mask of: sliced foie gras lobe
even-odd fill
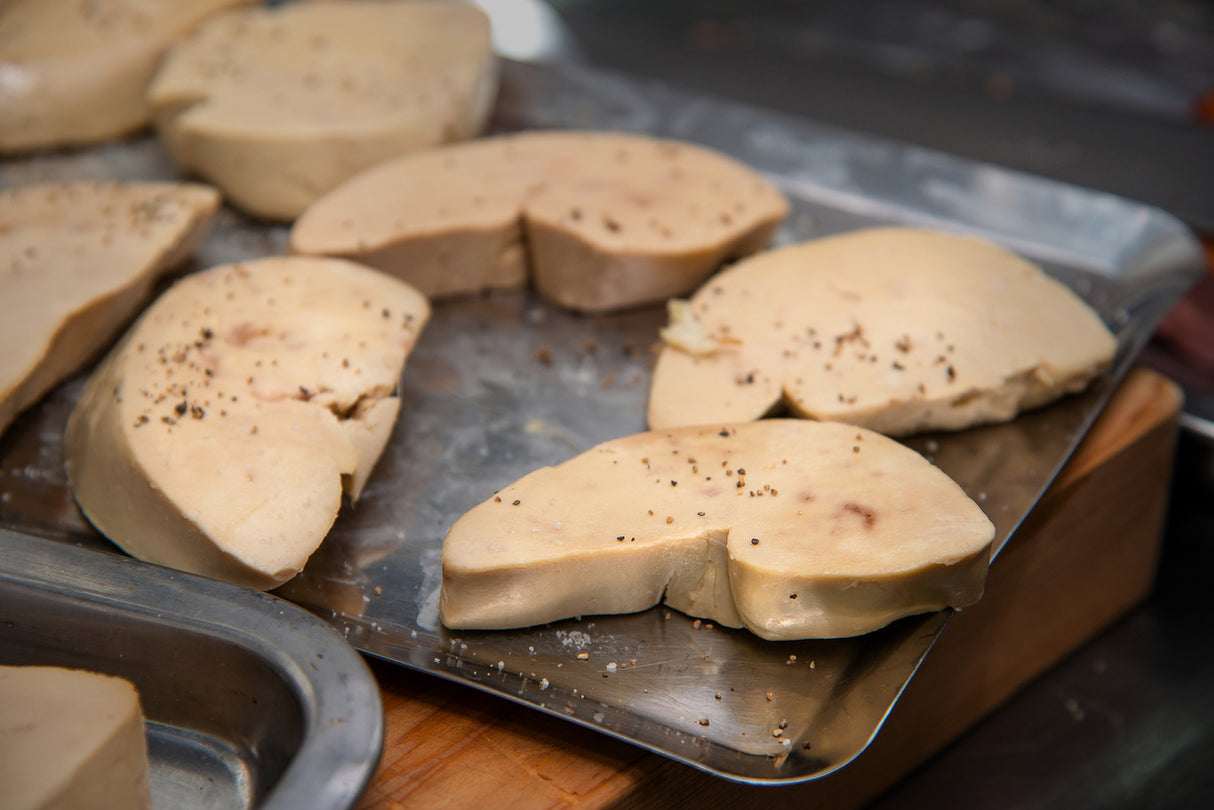
[[[55,183],[0,191],[0,434],[23,411],[102,350],[147,299],[157,278],[186,259],[202,240],[220,201],[216,190],[202,185],[163,183]]]
[[[0,666],[0,782],[4,791],[3,807],[15,810],[151,810],[152,802],[146,732],[138,694],[132,682],[100,673],[47,666]]]
[[[533,472],[466,513],[451,528],[442,548],[442,622],[455,629],[494,629],[527,626],[575,616],[640,611],[661,601],[681,611],[774,639],[850,636],[869,632],[905,615],[977,602],[983,589],[994,527],[955,483],[918,454],[877,433],[841,424],[779,419],[722,427],[694,427],[644,433],[604,443],[560,465]]]
[[[654,373],[647,407],[650,428],[756,419],[785,403],[794,415],[858,424],[892,436],[933,429],[954,429],[1011,419],[1020,410],[1042,405],[1066,393],[1081,390],[1110,364],[1117,342],[1096,313],[1066,287],[1012,252],[980,239],[908,228],[880,228],[849,233],[778,249],[740,262],[705,285],[687,302],[671,302],[671,320]]]
[[[406,279],[432,297],[523,285],[530,273],[539,292],[562,306],[591,313],[662,300],[691,290],[723,262],[764,248],[789,209],[786,199],[757,172],[717,152],[688,143],[617,133],[546,131],[499,136],[403,156],[370,169],[321,198],[299,217],[291,233],[291,249],[296,253],[334,255],[355,259]]]
[[[72,490],[85,515],[105,536],[138,558],[263,589],[278,585],[298,572],[326,535],[338,511],[344,486],[356,498],[387,440],[400,405],[395,393],[403,365],[430,313],[424,297],[401,281],[347,261],[299,257],[276,257],[214,268],[179,280],[148,309],[90,378],[66,426],[66,463]]]
[[[435,0],[383,0],[379,2],[300,2],[232,11],[208,20],[195,34],[171,49],[147,93],[159,134],[176,162],[219,185],[233,204],[259,217],[292,220],[311,202],[357,172],[395,155],[473,136],[481,132],[496,96],[498,76],[487,16],[473,4]]]
[[[250,3],[254,0],[175,0],[166,3],[141,0],[7,0],[0,4],[0,152],[14,152],[53,147],[88,144],[123,135],[146,125],[151,118],[145,99],[146,89],[165,50],[188,32],[205,17],[227,7]]]

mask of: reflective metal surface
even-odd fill
[[[382,707],[377,686],[364,662],[330,628],[305,611],[271,596],[105,554],[0,530],[0,663],[8,665],[48,665],[87,669],[127,678],[136,685],[147,723],[154,807],[178,810],[193,808],[348,808],[357,799],[377,764],[383,735]]]
[[[589,318],[564,313],[523,292],[439,303],[404,375],[402,417],[360,503],[347,507],[305,573],[278,592],[333,622],[359,650],[502,695],[727,777],[747,781],[801,781],[840,768],[864,749],[949,618],[948,612],[908,619],[857,640],[768,643],[660,608],[629,616],[589,617],[521,631],[449,634],[437,621],[440,548],[446,529],[464,511],[537,466],[557,463],[604,440],[644,429],[644,402],[662,308]],[[1186,230],[1166,214],[1128,201],[754,109],[568,66],[557,70],[507,64],[495,127],[592,127],[639,131],[697,141],[726,151],[767,173],[793,200],[793,213],[778,239],[787,242],[877,223],[900,222],[980,233],[1034,258],[1090,301],[1119,335],[1116,369],[1086,393],[1000,426],[910,441],[960,483],[992,517],[1003,545],[1071,451],[1166,309],[1200,271],[1200,254]],[[79,518],[63,479],[59,436],[78,383],[67,383],[0,441],[0,525],[107,548]],[[155,143],[135,142],[84,155],[0,166],[0,179],[9,182],[70,171],[157,173],[163,164]],[[283,233],[227,213],[196,263],[205,265],[282,249]]]

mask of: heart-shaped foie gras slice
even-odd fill
[[[328,532],[341,505],[343,487],[356,498],[387,440],[399,408],[396,390],[402,368],[430,312],[425,297],[399,280],[344,260],[297,257],[273,257],[218,267],[180,279],[149,308],[90,378],[69,420],[66,435],[66,470],[77,501],[90,521],[115,544],[142,559],[262,589],[279,585],[297,573]]]
[[[1110,364],[1118,343],[1098,315],[1067,287],[1015,253],[981,239],[910,228],[892,227],[857,231],[769,251],[736,264],[704,285],[688,302],[671,302],[672,319],[655,369],[649,396],[648,419],[650,428],[757,419],[783,404],[797,416],[853,423],[893,436],[1009,420],[1019,412],[1082,389]]]
[[[975,603],[982,594],[994,531],[991,522],[958,485],[918,454],[882,435],[844,424],[778,419],[720,427],[693,427],[643,433],[601,444],[555,467],[538,469],[461,516],[446,536],[442,554],[441,620],[454,629],[495,629],[528,626],[576,616],[640,611],[662,602],[683,612],[733,627],[744,626],[765,639],[827,638],[863,634],[906,615]]]
[[[764,248],[789,209],[785,197],[757,172],[721,153],[689,143],[630,134],[577,131],[538,131],[506,135],[414,153],[380,164],[336,188],[305,211],[292,229],[290,246],[295,253],[343,256],[402,277],[432,297],[523,285],[530,275],[539,293],[564,307],[594,313],[654,302],[688,292],[726,261]]]

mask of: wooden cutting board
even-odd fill
[[[1061,475],[992,566],[983,601],[957,615],[929,655],[873,743],[857,760],[829,777],[795,786],[751,786],[734,783],[498,698],[393,665],[372,664],[383,691],[386,716],[385,746],[381,762],[359,808],[482,808],[717,807],[792,801],[790,806],[857,807],[868,802],[982,718],[1016,691],[1146,597],[1153,583],[1181,401],[1179,388],[1156,373],[1138,368],[1129,375]]]

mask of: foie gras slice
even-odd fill
[[[981,239],[910,228],[893,227],[863,230],[789,246],[740,262],[698,290],[688,302],[674,302],[649,394],[648,417],[650,428],[756,419],[784,404],[796,416],[853,423],[890,435],[998,422],[1082,388],[1108,367],[1118,344],[1099,316],[1071,290],[1016,254]]]
[[[145,126],[151,120],[144,94],[165,50],[211,13],[253,0],[176,0],[167,3],[142,0],[8,0],[0,6],[0,152],[15,152],[52,147],[85,145],[124,135]]]
[[[777,419],[728,426],[694,427],[644,433],[606,442],[557,466],[534,471],[469,511],[452,526],[442,549],[441,621],[455,629],[497,629],[534,625],[575,616],[639,611],[660,603],[732,627],[744,626],[765,639],[836,637],[864,634],[908,614],[973,604],[982,594],[994,530],[989,520],[950,478],[905,446],[870,431],[843,424]]]
[[[272,257],[240,264],[224,265],[182,278],[148,309],[92,375],[68,421],[65,450],[68,476],[77,502],[90,522],[114,543],[141,559],[262,589],[274,587],[295,575],[327,534],[341,505],[343,486],[356,499],[390,434],[401,403],[395,393],[403,366],[430,313],[426,299],[402,281],[344,260],[303,257]]]
[[[139,810],[152,808],[145,729],[136,688],[127,680],[98,673],[47,666],[0,666],[0,783],[3,787],[3,806],[12,810],[48,810],[58,808],[77,810]]]
[[[171,49],[147,93],[157,130],[177,164],[218,184],[233,205],[258,216],[276,220],[292,220],[312,201],[357,172],[400,153],[472,137],[482,130],[497,94],[498,73],[486,14],[471,4],[438,0],[385,0],[381,2],[295,2],[271,8],[239,9],[208,20],[195,34]]]
[[[540,293],[566,308],[595,313],[658,301],[691,290],[724,262],[765,247],[789,209],[784,196],[754,170],[720,153],[693,144],[629,134],[580,131],[536,131],[494,137],[407,155],[381,164],[348,181],[310,206],[292,228],[290,247],[295,253],[346,256],[408,280],[433,297],[524,285],[529,275]]]
[[[169,183],[68,183],[35,185],[0,192],[0,386],[0,434],[19,414],[106,346],[149,297],[154,283],[162,274],[184,261],[202,240],[219,204],[219,193],[207,186]]]

